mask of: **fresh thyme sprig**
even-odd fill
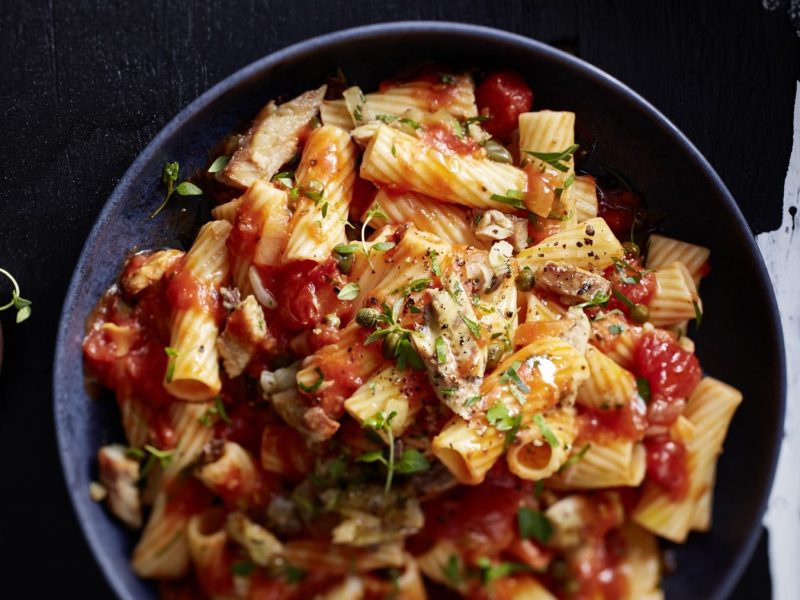
[[[203,194],[202,189],[188,181],[183,181],[176,186],[175,183],[178,179],[180,166],[178,162],[166,162],[162,171],[162,181],[166,187],[167,191],[164,199],[157,209],[148,217],[151,219],[155,218],[164,208],[174,193],[177,193],[182,196],[198,196]]]
[[[7,270],[0,268],[0,272],[7,278],[8,278],[13,286],[11,300],[0,307],[0,311],[6,310],[12,308],[17,309],[16,319],[16,323],[21,323],[31,316],[31,308],[32,302],[20,296],[20,289],[17,281]]]

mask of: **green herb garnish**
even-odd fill
[[[693,304],[695,315],[696,324],[695,326],[698,330],[702,323],[703,317],[703,312],[699,304],[696,300],[693,300]]]
[[[208,169],[208,173],[217,173],[223,170],[227,165],[231,159],[231,155],[220,155],[214,160]]]
[[[536,414],[534,417],[534,422],[551,448],[557,448],[560,442],[541,414]]]
[[[643,399],[645,403],[649,403],[651,398],[651,393],[650,384],[647,379],[639,376],[636,380],[638,395]]]
[[[191,196],[202,195],[203,191],[197,186],[187,181],[182,182],[176,186],[175,185],[179,175],[179,162],[165,163],[162,172],[162,181],[166,187],[167,191],[164,199],[159,206],[149,217],[151,219],[158,215],[167,204],[173,193],[177,193],[182,196]]]
[[[360,291],[360,287],[358,283],[351,282],[346,285],[341,289],[337,295],[337,298],[341,300],[352,300],[358,297]]]
[[[595,293],[591,300],[575,305],[575,308],[583,308],[595,306],[601,306],[606,304],[610,298],[609,295],[601,290]],[[617,290],[614,290],[615,295]]]
[[[481,329],[480,325],[476,322],[461,314],[462,319],[467,326],[472,335],[476,338],[481,338]]]
[[[522,191],[512,189],[508,189],[505,195],[493,194],[490,197],[491,200],[512,206],[516,208],[522,209],[526,208],[522,200],[524,196],[524,192]]]
[[[428,469],[430,465],[423,455],[416,450],[411,448],[404,450],[397,463],[395,460],[395,452],[394,435],[391,423],[398,413],[391,411],[387,416],[380,412],[365,421],[363,426],[377,432],[384,432],[388,440],[388,459],[384,454],[384,450],[374,450],[361,455],[356,461],[366,463],[378,462],[387,468],[387,475],[383,492],[387,495],[391,487],[394,473],[405,474],[411,474]]]
[[[510,382],[522,392],[526,394],[530,392],[530,389],[520,377],[517,370],[522,364],[520,361],[514,361],[501,376],[499,381],[502,383]]]
[[[9,279],[13,287],[10,301],[4,305],[0,306],[0,311],[6,310],[12,308],[17,309],[16,319],[16,323],[21,323],[31,316],[31,309],[32,301],[20,297],[20,289],[17,281],[7,270],[0,268],[0,272]]]
[[[176,360],[178,356],[178,351],[171,347],[165,347],[164,351],[169,358],[166,371],[165,378],[167,382],[172,382],[176,365]]]
[[[570,160],[575,152],[580,146],[576,144],[573,144],[563,151],[557,152],[538,152],[525,150],[525,153],[536,158],[562,172],[567,172],[569,169],[568,165],[564,164]]]
[[[442,336],[438,336],[435,341],[435,347],[438,364],[444,364],[447,360],[446,345],[444,340]]]
[[[581,449],[578,453],[571,455],[559,469],[558,471],[559,473],[564,471],[571,467],[580,461],[591,448],[591,444],[587,443]]]
[[[386,326],[374,332],[363,343],[367,345],[386,338],[391,335],[396,342],[391,352],[399,369],[404,370],[409,366],[415,370],[420,370],[425,367],[411,340],[411,331],[400,326],[397,321],[398,316],[403,304],[403,299],[399,299],[391,309],[385,302],[382,306],[382,312],[371,315],[374,326],[381,324]]]
[[[220,396],[217,396],[214,400],[214,405],[208,408],[202,416],[197,419],[202,424],[208,427],[212,426],[218,418],[230,425],[231,420],[227,414],[224,405]]]
[[[533,538],[542,543],[547,543],[552,536],[553,532],[553,528],[552,524],[546,516],[541,512],[525,507],[519,507],[517,514],[517,520],[520,537],[524,539],[529,539]]]
[[[297,387],[303,392],[308,393],[312,393],[317,391],[321,386],[324,381],[324,374],[320,368],[316,366],[315,371],[318,375],[318,379],[311,385],[307,385],[297,379]]]

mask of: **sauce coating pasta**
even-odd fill
[[[676,542],[709,527],[717,455],[742,394],[703,373],[687,331],[690,319],[703,317],[698,285],[708,270],[708,249],[658,234],[650,254],[632,240],[644,213],[640,197],[614,173],[585,173],[574,132],[575,114],[532,107],[534,94],[519,73],[490,72],[477,87],[469,74],[429,68],[382,82],[377,91],[320,88],[261,111],[226,163],[198,184],[219,190],[219,204],[188,251],[160,250],[134,253],[89,320],[83,347],[87,373],[116,395],[126,439],[99,451],[98,494],[127,526],[145,526],[131,563],[138,576],[158,580],[163,598],[319,599],[628,599],[662,597],[657,536]]]

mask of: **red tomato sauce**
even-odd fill
[[[424,504],[426,526],[424,531],[410,540],[412,546],[424,547],[441,539],[455,540],[469,562],[481,556],[496,556],[514,541],[517,530],[517,510],[522,504],[524,499],[532,495],[532,483],[518,479],[509,473],[504,461],[500,461],[488,473],[485,482],[477,486],[461,486]]]
[[[207,314],[213,315],[220,321],[221,315],[221,305],[219,293],[214,287],[203,282],[193,275],[188,268],[179,268],[169,280],[167,291],[167,298],[171,307],[176,310],[189,310],[195,308]]]
[[[458,137],[445,127],[440,125],[420,129],[420,139],[426,144],[434,148],[446,156],[452,156],[456,155],[467,156],[472,155],[479,151],[480,147],[472,138],[466,137]]]
[[[262,230],[264,223],[264,214],[262,210],[246,210],[254,205],[245,203],[241,206],[237,213],[235,222],[226,243],[230,255],[235,256],[254,256],[256,248],[260,239]]]
[[[647,416],[647,407],[641,399],[631,399],[633,400],[618,408],[611,407],[607,410],[593,410],[581,407],[578,417],[578,443],[595,441],[601,443],[618,439],[639,441],[643,438],[648,425]]]
[[[138,411],[142,413],[155,437],[154,442],[162,448],[173,448],[175,441],[167,408],[175,400],[163,389],[162,380],[167,367],[168,358],[164,350],[167,343],[154,335],[153,331],[141,323],[148,320],[148,313],[141,310],[131,310],[117,291],[106,294],[89,320],[89,330],[83,344],[84,357],[90,371],[103,386],[113,390],[122,409],[125,402],[136,402]],[[111,323],[121,329],[104,326]]]
[[[384,93],[392,88],[406,84],[421,83],[428,84],[414,89],[413,95],[424,102],[429,113],[447,108],[457,102],[459,89],[457,83],[456,76],[449,76],[445,73],[430,67],[415,69],[406,75],[383,81],[379,84],[379,92]]]

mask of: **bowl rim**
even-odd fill
[[[59,320],[53,368],[53,407],[57,442],[62,474],[72,506],[89,547],[107,582],[120,598],[133,598],[129,589],[118,575],[113,561],[103,550],[103,541],[88,512],[91,501],[86,490],[79,490],[69,467],[70,451],[61,422],[60,408],[69,406],[70,396],[60,390],[60,382],[75,374],[69,373],[65,358],[70,344],[68,329],[70,309],[75,303],[82,278],[87,269],[89,252],[96,244],[111,215],[113,207],[124,199],[129,182],[140,169],[176,131],[199,112],[233,88],[252,79],[259,79],[287,58],[296,59],[345,42],[370,41],[385,35],[430,33],[468,37],[522,47],[525,51],[539,54],[543,59],[581,72],[596,85],[611,89],[638,106],[651,121],[687,153],[687,158],[697,166],[717,193],[740,228],[753,232],[726,186],[707,160],[687,137],[653,105],[625,84],[592,64],[532,38],[493,27],[449,21],[410,20],[385,22],[343,29],[303,40],[263,56],[222,79],[193,100],[166,124],[136,157],[114,188],[99,213],[82,249],[70,280]],[[768,304],[767,308],[778,346],[780,379],[778,383],[779,403],[777,414],[780,428],[773,442],[766,493],[758,505],[759,524],[763,520],[775,476],[780,450],[786,406],[786,361],[784,340],[776,298],[762,255],[751,232],[745,243],[756,261],[758,286],[767,292]],[[724,599],[731,593],[753,553],[760,535],[760,527],[753,523],[737,556],[711,596]]]

